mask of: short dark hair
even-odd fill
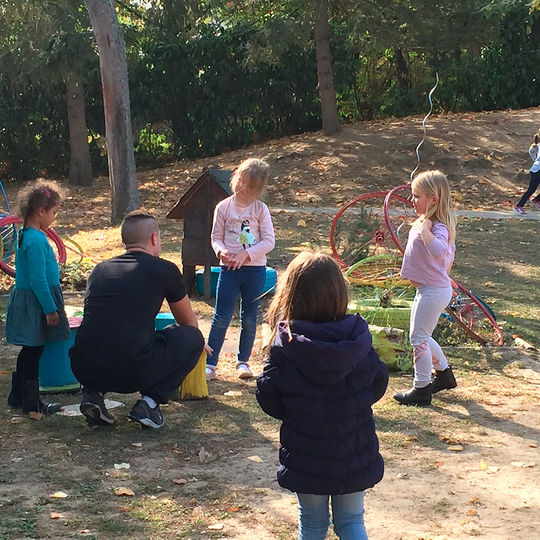
[[[315,322],[326,322],[339,319],[347,313],[348,297],[348,287],[340,268],[331,256],[321,253],[305,251],[297,255],[289,265],[278,281],[277,289],[268,311],[267,319],[272,329],[276,328],[279,321],[303,320]]]
[[[28,218],[43,208],[47,211],[59,205],[64,197],[64,191],[56,182],[38,178],[37,180],[28,184],[18,192],[16,205],[17,211],[23,220],[25,225]]]
[[[151,235],[159,230],[157,219],[149,213],[143,210],[134,210],[126,215],[123,220],[121,226],[121,233],[122,241],[126,247],[147,242],[150,238]]]

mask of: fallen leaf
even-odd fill
[[[68,497],[68,496],[65,492],[59,491],[57,491],[50,495],[50,498],[57,499],[64,499]]]
[[[260,463],[264,462],[263,461],[259,456],[255,455],[251,456],[250,455],[247,459],[253,462]]]
[[[300,227],[306,227],[307,225],[306,221],[302,219],[300,219],[299,221],[298,219],[297,225]]]
[[[473,516],[477,516],[478,514],[477,510],[473,509],[469,509],[467,513],[468,515]]]
[[[55,512],[50,512],[50,519],[52,519],[54,520],[62,518],[63,516],[62,514]]]
[[[512,464],[510,465],[518,467],[523,467],[524,465],[524,463],[520,461],[514,461],[510,463]]]
[[[528,444],[528,447],[531,448],[537,448],[538,446],[538,444],[536,443],[532,443]]]
[[[144,445],[140,442],[134,442],[136,443],[132,443],[130,444],[134,447],[140,448]]]
[[[475,496],[468,502],[471,504],[476,505],[480,504],[480,499],[476,496]]]
[[[481,459],[480,464],[480,470],[487,470],[488,468],[488,466],[483,459]]]
[[[232,390],[224,393],[225,396],[230,397],[238,397],[243,395],[244,394],[240,391]]]
[[[134,492],[131,489],[123,487],[118,487],[113,490],[115,496],[130,496],[128,497],[134,496]]]
[[[488,468],[488,472],[497,472],[499,471],[499,467],[497,466],[489,466]]]
[[[24,420],[23,417],[18,416],[11,418],[11,423],[13,424],[17,424],[22,422]]]
[[[536,463],[535,462],[532,462],[528,463],[524,463],[523,466],[525,468],[531,468],[536,466]]]
[[[175,478],[172,480],[174,484],[181,485],[185,485],[188,481],[187,479],[183,478]]]
[[[409,477],[408,473],[398,473],[397,476],[398,479],[405,479],[409,478]]]
[[[447,448],[447,450],[454,452],[462,452],[463,450],[463,446],[458,444],[454,445],[449,445]]]
[[[128,463],[120,463],[116,464],[115,462],[114,467],[117,470],[126,469],[130,469],[130,464]]]
[[[211,525],[207,528],[210,530],[223,530],[224,526],[223,524],[219,523]]]
[[[227,512],[237,512],[239,511],[239,507],[235,506],[233,506],[228,508],[227,507]]]
[[[131,510],[131,508],[129,507],[120,507],[120,511],[126,513],[126,512],[130,512]]]

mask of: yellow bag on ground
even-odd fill
[[[183,400],[190,400],[203,399],[209,396],[206,378],[206,353],[204,349],[195,367],[188,374],[176,392],[172,399],[176,401]]]

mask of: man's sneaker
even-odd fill
[[[236,370],[237,370],[238,377],[241,379],[249,379],[253,378],[253,374],[250,369],[247,363],[238,363]]]
[[[145,400],[139,399],[128,414],[129,419],[139,422],[142,426],[156,429],[160,428],[165,424],[158,404],[155,408],[150,407]]]
[[[206,366],[206,381],[208,381],[212,380],[216,378],[216,367]]]
[[[89,425],[111,425],[115,423],[115,418],[107,409],[104,402],[104,398],[102,394],[84,389],[83,389],[80,407],[80,411],[85,417]]]
[[[539,211],[540,209],[540,200],[539,200],[534,199],[530,201]]]
[[[514,210],[515,213],[521,216],[523,216],[527,215],[527,213],[524,209],[523,207],[519,206],[515,206],[513,210]]]
[[[434,394],[438,392],[443,390],[452,389],[457,387],[457,382],[453,373],[451,366],[448,366],[445,370],[437,371],[431,385],[431,393]]]

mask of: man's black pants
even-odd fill
[[[71,349],[72,369],[79,382],[89,391],[127,393],[139,392],[152,398],[157,402],[162,404],[167,403],[187,375],[197,364],[204,346],[204,340],[201,333],[197,328],[190,326],[182,326],[175,324],[155,332],[153,347],[143,359],[120,359],[104,364],[98,357],[91,360],[79,358]]]

